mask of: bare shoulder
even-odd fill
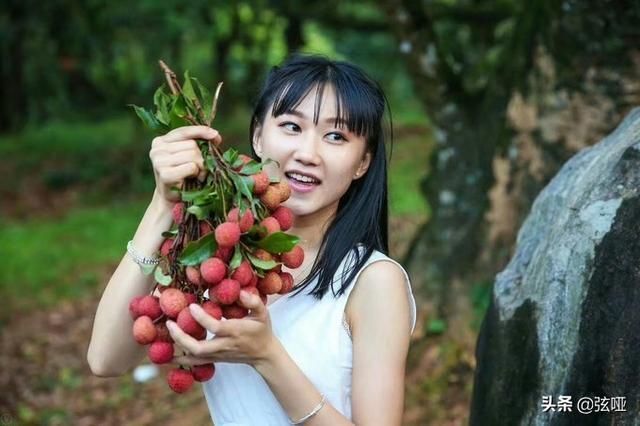
[[[411,309],[405,279],[405,274],[402,268],[392,260],[386,259],[380,259],[369,264],[360,273],[348,300],[345,310],[345,315],[351,330],[357,329],[359,323],[375,318],[395,319],[400,325],[405,326],[410,330],[411,326]]]

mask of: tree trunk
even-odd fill
[[[1,62],[2,96],[0,96],[0,132],[4,132],[17,129],[27,117],[27,94],[25,93],[24,72],[23,66],[25,62],[23,49],[24,39],[24,28],[26,17],[23,3],[18,1],[8,1],[8,17],[7,21],[12,23],[8,31],[9,37],[3,41],[0,47],[3,52],[3,58]]]

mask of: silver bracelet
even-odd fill
[[[310,418],[317,414],[324,405],[326,401],[325,395],[321,393],[322,398],[321,399],[317,406],[312,409],[312,411],[297,421],[291,421],[293,420],[289,419],[291,425],[298,425],[303,423]]]
[[[149,258],[141,255],[134,249],[132,240],[127,243],[127,251],[134,261],[136,263],[141,266],[144,265],[155,265],[159,264],[159,258]]]

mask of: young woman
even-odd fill
[[[288,232],[300,236],[305,255],[303,266],[292,270],[282,267],[294,276],[294,289],[290,294],[269,296],[266,307],[257,295],[241,292],[241,301],[250,311],[248,318],[217,321],[192,304],[193,316],[208,330],[207,341],[198,341],[185,334],[173,323],[167,323],[176,344],[188,354],[174,357],[175,364],[194,365],[215,362],[216,375],[202,386],[216,426],[305,424],[310,425],[401,425],[404,401],[405,362],[416,317],[416,308],[407,273],[397,262],[388,257],[387,212],[387,164],[382,120],[387,100],[379,86],[354,65],[311,55],[297,55],[271,70],[257,101],[250,128],[253,155],[255,159],[274,158],[281,167],[271,164],[269,172],[289,181],[292,191],[285,204],[295,215],[294,225]],[[127,309],[130,298],[150,291],[153,283],[126,254],[109,282],[98,307],[87,359],[94,374],[106,376],[124,374],[142,358],[145,350],[130,337],[131,322]],[[156,178],[156,192],[131,242],[138,252],[152,254],[163,241],[159,231],[171,225],[171,207],[178,197],[168,188],[204,171],[204,165],[194,139],[220,139],[218,132],[208,127],[186,126],[154,139],[150,155]]]

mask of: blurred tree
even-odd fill
[[[613,100],[612,112],[628,108],[628,98],[617,96],[626,91],[623,77],[634,71],[630,54],[638,45],[640,9],[637,1],[616,2],[612,1],[490,0],[434,0],[423,2],[387,0],[385,8],[419,96],[434,122],[437,147],[432,157],[430,173],[421,186],[433,213],[429,221],[416,237],[406,261],[422,292],[431,315],[446,318],[454,318],[458,310],[470,311],[461,300],[470,292],[461,283],[489,281],[508,258],[516,232],[535,195],[576,149],[564,141],[554,144],[544,140],[543,123],[535,123],[526,129],[531,135],[530,146],[517,145],[514,129],[507,120],[508,107],[522,94],[536,111],[551,108],[548,99],[555,98],[554,111],[561,111],[559,93],[584,93],[596,87]],[[491,190],[499,190],[503,196],[517,199],[517,206],[496,217],[491,215],[497,201],[491,195]],[[509,232],[500,241],[490,240],[493,226],[501,226],[500,221],[508,221]],[[545,74],[543,57],[553,70],[553,83],[540,85],[540,76]],[[534,174],[531,158],[526,158],[528,146],[536,154],[541,166]],[[501,159],[507,163],[506,176],[498,182],[496,176]],[[587,70],[609,70],[595,79],[586,80]],[[608,128],[614,125],[619,114],[609,114]]]

